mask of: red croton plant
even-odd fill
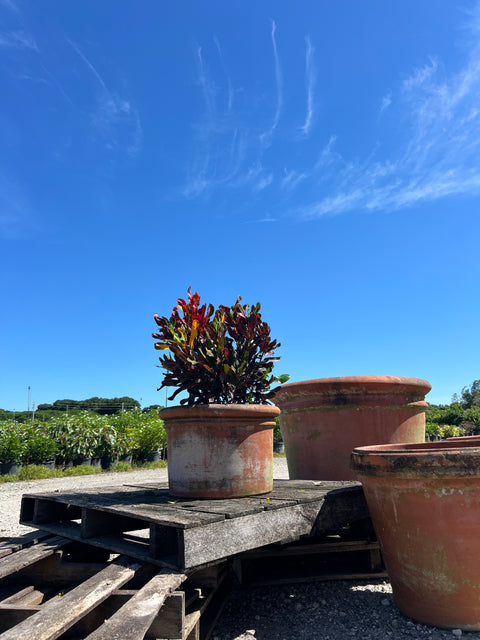
[[[281,345],[270,337],[270,327],[261,319],[260,302],[253,306],[242,305],[240,296],[232,307],[220,305],[216,311],[212,304],[200,306],[200,296],[188,288],[188,302],[179,298],[169,318],[154,314],[155,321],[159,328],[152,336],[156,340],[155,349],[170,352],[159,357],[161,365],[166,371],[160,390],[165,387],[176,387],[176,391],[168,399],[173,400],[180,392],[187,392],[188,397],[180,400],[180,404],[196,405],[214,403],[226,404],[237,403],[242,404],[249,403],[266,404],[273,393],[270,389],[272,382],[286,382],[287,375],[276,377],[272,375],[274,362],[280,360],[272,354]]]

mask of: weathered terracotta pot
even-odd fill
[[[478,443],[477,446],[480,446],[480,435],[473,435],[469,436],[462,436],[450,437],[446,439],[447,443],[452,441],[456,442],[460,442],[464,441],[468,443],[470,442],[473,443]]]
[[[384,445],[356,448],[352,454],[352,468],[363,485],[368,506],[379,541],[392,586],[395,603],[402,613],[420,622],[441,627],[480,631],[480,447],[477,441],[449,441]]]
[[[284,442],[290,479],[350,480],[354,478],[349,466],[351,450],[358,446],[380,443],[401,442],[423,442],[425,438],[425,411],[427,404],[424,399],[432,387],[428,382],[415,378],[384,376],[359,376],[318,379],[286,384],[276,390],[274,403],[281,408],[280,424]]]
[[[225,405],[211,404],[192,407],[175,407],[163,409],[159,414],[165,425],[168,441],[168,473],[170,494],[177,497],[220,498],[238,497],[261,494],[271,491],[273,486],[273,428],[280,411],[277,407],[269,405]]]

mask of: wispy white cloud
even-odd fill
[[[400,119],[406,124],[405,136],[385,158],[379,159],[383,146],[378,144],[363,162],[349,162],[335,149],[335,139],[322,154],[322,164],[328,163],[333,171],[328,187],[329,194],[299,208],[297,212],[306,219],[316,218],[326,214],[338,214],[350,211],[393,211],[453,196],[480,196],[480,106],[478,99],[480,92],[480,4],[471,23],[475,37],[462,67],[455,72],[448,73],[438,59],[431,58],[408,75],[399,88],[394,102],[391,93],[382,99],[381,112],[389,108],[390,117]]]
[[[275,111],[268,129],[259,130],[258,124],[245,120],[245,113],[248,113],[248,105],[241,113],[235,112],[234,105],[235,88],[228,70],[222,48],[217,37],[213,38],[223,73],[220,78],[213,78],[203,47],[197,47],[195,54],[197,80],[203,99],[203,111],[202,116],[195,126],[195,141],[196,149],[193,160],[187,170],[187,180],[183,192],[186,197],[196,197],[224,188],[232,189],[249,188],[254,194],[264,190],[275,182],[275,171],[271,168],[265,168],[262,156],[272,143],[276,129],[279,125],[283,103],[283,80],[276,40],[276,23],[272,20],[270,34],[273,52],[275,76]]]
[[[356,211],[392,211],[451,196],[474,196],[480,194],[480,5],[469,23],[472,30],[463,65],[451,72],[439,59],[432,57],[411,72],[377,102],[377,131],[372,130],[371,145],[366,147],[363,159],[349,157],[341,148],[341,142],[333,133],[320,145],[315,159],[307,162],[304,157],[312,158],[315,88],[314,48],[309,38],[305,38],[306,47],[305,70],[307,97],[301,137],[288,139],[288,124],[281,130],[282,145],[290,144],[292,161],[283,170],[278,167],[275,153],[283,110],[284,88],[276,37],[276,24],[272,20],[270,33],[275,63],[276,92],[275,109],[270,126],[262,132],[230,108],[233,85],[225,67],[223,81],[215,82],[208,69],[201,49],[197,51],[198,81],[203,93],[204,117],[197,129],[197,156],[191,168],[185,194],[194,197],[224,188],[234,189],[248,188],[253,195],[277,188],[278,207],[285,211],[285,198],[296,197],[297,207],[290,213],[304,219]],[[392,138],[392,122],[402,122]],[[215,45],[224,65],[223,54],[217,39]],[[308,153],[302,154],[302,145],[307,145]]]
[[[282,70],[278,53],[275,35],[276,31],[276,23],[272,19],[271,24],[271,37],[274,60],[274,64],[276,88],[276,106],[273,120],[269,128],[261,134],[260,139],[262,146],[267,147],[271,144],[273,135],[278,126],[283,105],[283,81]]]
[[[98,89],[94,93],[96,107],[92,110],[91,121],[95,130],[100,136],[106,148],[112,150],[125,150],[130,157],[137,155],[141,147],[143,133],[139,113],[131,102],[110,89],[97,69],[77,44],[67,37],[68,43],[85,65],[97,83]]]
[[[381,99],[380,108],[380,114],[381,114],[389,108],[392,102],[392,98],[391,93],[389,93]]]
[[[261,176],[258,181],[254,183],[253,187],[254,191],[261,191],[263,190],[270,185],[273,181],[273,173],[269,173],[269,174]]]
[[[284,169],[284,175],[281,181],[281,189],[291,190],[295,189],[296,186],[305,179],[307,178],[307,173],[301,173],[293,169],[290,170]]]
[[[314,105],[314,90],[316,79],[314,64],[314,48],[313,48],[309,37],[305,37],[306,47],[305,74],[305,79],[307,100],[305,121],[301,129],[304,136],[308,136],[310,132],[313,123]]]
[[[17,6],[13,1],[14,0],[0,0],[0,6],[3,6],[9,10],[18,14],[19,10]]]
[[[272,223],[277,222],[277,218],[270,216],[264,216],[264,217],[251,220],[244,221],[244,224],[251,224],[268,223]]]
[[[202,90],[206,115],[207,125],[210,128],[214,128],[216,120],[216,92],[214,83],[212,81],[210,76],[207,71],[202,52],[202,47],[197,47],[197,54],[198,76],[198,81]]]
[[[219,188],[238,188],[242,186],[257,184],[262,170],[260,162],[250,162],[251,157],[247,158],[249,131],[247,126],[240,126],[230,112],[233,101],[233,88],[227,70],[224,68],[224,75],[227,80],[227,101],[222,100],[219,107],[218,95],[223,95],[212,77],[205,60],[202,47],[196,47],[197,82],[202,92],[204,110],[202,118],[195,128],[196,134],[195,138],[196,152],[187,173],[187,183],[183,191],[186,197],[196,197]],[[222,53],[217,40],[216,44],[218,55]]]
[[[38,52],[38,47],[33,37],[33,36],[23,31],[19,30],[18,31],[0,32],[0,48],[23,49],[29,49]]]
[[[213,39],[217,49],[218,53],[223,70],[226,78],[228,90],[227,93],[227,104],[228,110],[231,110],[233,105],[233,88],[230,76],[228,73],[223,57],[222,50],[219,41],[215,35]]]
[[[102,78],[96,69],[83,52],[80,48],[75,42],[68,38],[65,39],[68,43],[82,60],[92,73],[97,80],[100,86],[105,93],[108,93],[108,90]]]

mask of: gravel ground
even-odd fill
[[[298,584],[250,588],[235,588],[229,597],[213,632],[211,640],[347,640],[351,638],[362,640],[440,640],[464,637],[469,640],[480,640],[480,632],[462,632],[458,630],[445,630],[419,624],[402,616],[394,606],[390,584],[386,581],[358,581],[317,582]],[[167,479],[167,469],[149,471],[137,471],[126,473],[104,473],[100,475],[63,478],[4,484],[0,485],[0,537],[14,537],[32,529],[18,524],[21,496],[26,493],[101,487],[136,482],[148,482],[163,481]],[[285,458],[274,458],[274,478],[289,478]]]

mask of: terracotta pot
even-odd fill
[[[478,443],[477,446],[480,446],[480,435],[473,435],[469,436],[464,436],[450,437],[446,439],[447,443],[452,441],[457,442],[461,442],[463,441],[468,443],[470,442],[475,443],[473,442]]]
[[[280,425],[285,446],[290,479],[350,480],[354,478],[349,466],[351,450],[358,446],[380,443],[403,442],[423,442],[425,438],[425,411],[427,404],[424,399],[432,387],[428,382],[415,378],[384,376],[360,376],[318,379],[286,384],[276,390],[273,402],[281,408]]]
[[[352,454],[352,468],[363,485],[367,502],[391,582],[395,603],[402,613],[420,622],[441,627],[468,630],[480,630],[480,463],[480,447],[477,441],[450,441],[385,445],[356,448]]]
[[[270,405],[224,405],[212,404],[190,407],[173,407],[161,410],[159,415],[164,422],[168,440],[168,467],[169,491],[174,496],[183,497],[216,498],[238,497],[266,493],[273,489],[273,430],[276,418],[280,412],[278,408]]]

